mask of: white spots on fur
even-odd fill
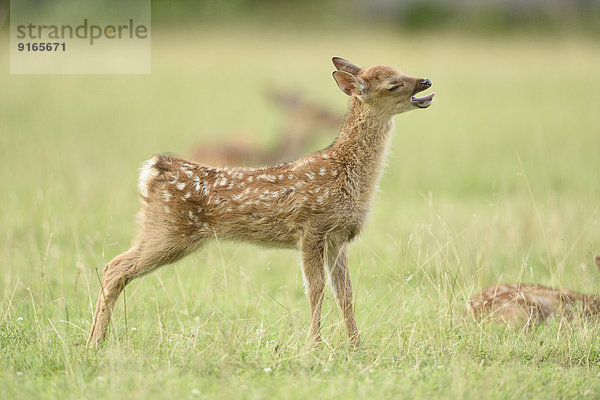
[[[333,168],[331,172],[334,177],[336,177],[338,174],[339,173],[337,169]]]
[[[218,184],[218,185],[222,187],[226,185],[228,181],[226,177],[222,176],[221,177],[221,178]]]
[[[201,187],[200,184],[200,178],[197,176],[196,176],[193,178],[194,186],[195,191],[199,191]]]
[[[166,190],[163,190],[162,192],[162,196],[165,202],[169,202],[172,196],[172,194]]]
[[[313,173],[305,173],[305,175],[309,178],[307,179],[314,180],[315,176],[315,174]]]
[[[173,175],[171,179],[169,181],[170,184],[176,184],[178,179],[179,179],[179,171],[177,171],[175,175]]]
[[[257,175],[257,180],[262,180],[267,181],[272,183],[276,182],[276,177],[272,175],[264,174],[264,173],[258,176]]]
[[[196,169],[198,167],[195,165],[193,165],[186,162],[182,163],[182,166],[185,167],[192,169]]]
[[[324,153],[320,156],[324,159],[328,159],[330,158],[328,154],[326,153]]]
[[[188,190],[182,198],[182,200],[188,200],[186,199],[190,198],[191,194],[190,190],[189,192]]]
[[[234,184],[233,180],[232,183],[231,181],[227,188],[228,189],[230,190],[230,188],[231,190]]]
[[[322,204],[324,199],[323,196],[318,196],[316,200],[318,202],[316,203]]]
[[[243,196],[243,194],[239,193],[241,194],[239,194],[232,196],[232,199],[236,201],[240,201]]]
[[[284,176],[281,174],[277,176],[278,181],[279,180],[283,180]]]
[[[252,182],[253,180],[253,176],[249,176],[247,179],[248,182]]]
[[[163,209],[165,213],[170,213],[170,208],[166,205],[164,205]]]
[[[291,180],[295,179],[295,176],[291,174],[289,174],[288,177],[289,180]]]
[[[158,157],[154,157],[145,161],[141,167],[139,176],[138,185],[139,192],[142,196],[147,197],[148,193],[148,185],[150,181],[158,175],[158,171],[152,167],[158,162]]]
[[[194,215],[194,213],[190,210],[189,209],[188,214],[189,219],[193,221],[194,222],[198,222],[198,216]]]
[[[326,169],[322,167],[321,169],[320,167],[319,174],[320,176],[324,176],[326,172]]]
[[[182,169],[182,170],[187,177],[190,178],[194,175],[193,174],[192,172],[188,170]]]
[[[209,190],[207,181],[203,181],[202,184],[202,191],[204,195],[204,196],[208,196]]]
[[[176,184],[176,186],[178,190],[182,190],[184,189],[186,185],[185,182],[180,182]]]

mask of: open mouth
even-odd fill
[[[433,101],[433,96],[434,98],[435,93],[431,93],[431,94],[421,97],[412,96],[410,100],[412,104],[413,104],[420,108],[426,108],[430,106]]]

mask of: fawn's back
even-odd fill
[[[297,246],[304,230],[317,228],[325,232],[333,229],[351,239],[357,232],[361,217],[360,213],[349,201],[348,190],[340,171],[343,167],[342,162],[329,152],[325,151],[305,157],[294,163],[265,168],[213,168],[170,156],[156,156],[146,163],[140,176],[140,191],[145,198],[144,220],[161,221],[166,226],[172,226],[182,240],[196,240],[216,236],[220,238],[284,246]]]

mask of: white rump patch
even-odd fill
[[[138,185],[139,192],[142,196],[147,197],[148,193],[148,185],[151,180],[157,176],[159,172],[152,167],[158,162],[158,157],[154,157],[145,161],[142,166],[140,170]]]

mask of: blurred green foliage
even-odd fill
[[[287,26],[311,27],[317,25],[328,25],[334,28],[359,24],[380,24],[408,30],[454,29],[493,32],[515,30],[558,31],[579,31],[600,33],[600,0],[494,0],[488,1],[466,0],[443,1],[427,0],[349,0],[307,0],[300,2],[288,0],[232,0],[228,1],[208,0],[201,1],[185,0],[175,2],[166,0],[152,0],[153,21],[160,24],[188,24],[257,23],[272,26],[282,25]]]

